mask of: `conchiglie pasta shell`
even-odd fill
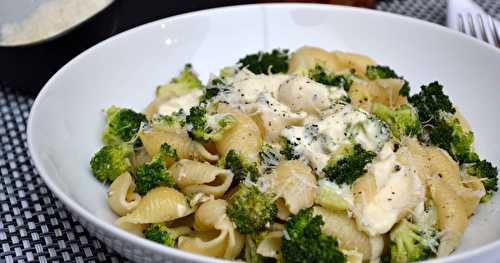
[[[193,143],[188,134],[185,130],[177,128],[163,127],[156,126],[146,131],[142,131],[138,134],[149,156],[154,156],[160,151],[160,147],[163,143],[167,143],[175,149],[179,158],[184,159],[190,159],[194,158],[194,154]]]
[[[445,181],[438,177],[436,177],[431,179],[431,184],[430,189],[432,197],[436,205],[438,218],[438,225],[442,232],[442,235],[438,249],[437,257],[447,256],[457,247],[468,223],[467,214],[462,200],[451,188]]]
[[[273,232],[269,232],[259,244],[256,250],[256,252],[260,255],[267,257],[278,259],[281,249],[281,244],[283,233],[283,231],[271,231]]]
[[[180,249],[204,255],[216,257],[220,257],[228,259],[232,259],[239,255],[244,245],[244,237],[235,231],[234,225],[225,214],[227,203],[225,200],[213,200],[202,204],[196,212],[195,215],[195,229],[199,232],[196,232],[190,236],[183,236],[179,238],[178,245]]]
[[[335,58],[328,52],[320,48],[304,46],[292,53],[289,63],[289,73],[295,73],[299,74],[304,73],[300,71],[307,71],[314,68],[317,64],[321,65],[331,72],[338,72],[339,67]]]
[[[340,212],[333,212],[317,206],[314,209],[314,213],[322,216],[325,223],[322,227],[322,232],[328,235],[334,236],[338,239],[341,250],[353,250],[361,253],[364,260],[369,260],[372,256],[372,251],[370,239],[367,235],[359,230],[354,220],[348,217],[347,214]]]
[[[336,62],[337,67],[337,71],[343,71],[347,70],[354,69],[356,74],[361,75],[366,75],[366,69],[368,65],[374,65],[375,61],[368,56],[354,53],[345,52],[337,51],[332,51],[331,54]]]
[[[406,98],[398,94],[405,81],[398,79],[381,79],[376,81],[356,80],[354,81],[348,93],[354,106],[358,107],[370,112],[374,103],[379,103],[392,108],[395,108],[407,102]]]
[[[314,202],[314,198],[316,194],[317,186],[315,177],[312,173],[311,168],[301,161],[297,160],[292,160],[290,161],[284,161],[279,164],[276,169],[276,174],[273,185],[273,192],[279,197],[283,198],[289,210],[292,214],[296,214],[301,209],[311,207]]]
[[[136,224],[158,223],[160,222],[171,221],[175,219],[183,217],[193,212],[191,208],[190,208],[184,195],[175,189],[166,187],[157,187],[147,193],[142,199],[136,209],[126,216],[119,218],[117,222],[126,222]]]
[[[233,174],[227,170],[214,166],[208,163],[203,163],[190,160],[181,160],[171,166],[170,170],[175,179],[177,184],[182,191],[186,193],[202,193],[214,195],[216,197],[221,197],[228,190],[231,185],[233,177]]]
[[[206,231],[215,229],[220,220],[224,219],[225,217],[227,205],[227,201],[220,199],[216,200],[212,200],[202,204],[198,209],[195,214],[194,227],[197,231]]]
[[[467,215],[470,216],[473,214],[480,202],[481,197],[485,194],[484,187],[480,187],[478,180],[470,180],[474,178],[467,179],[461,177],[458,163],[456,163],[446,151],[436,147],[428,147],[427,150],[430,164],[432,172],[432,176],[437,176],[447,184],[463,201]],[[466,187],[464,179],[468,184],[471,188]]]
[[[117,215],[121,216],[125,215],[129,213],[138,206],[141,200],[141,195],[132,192],[135,188],[135,185],[131,176],[128,172],[126,172],[115,179],[108,189],[108,196],[107,200],[108,204],[111,208]]]
[[[223,138],[215,143],[216,148],[219,155],[224,156],[231,150],[234,150],[242,155],[252,162],[258,161],[258,155],[262,142],[262,136],[259,128],[252,118],[239,111],[230,108],[227,106],[220,105],[218,109],[220,113],[230,113],[235,117],[237,121],[235,125],[224,133]]]

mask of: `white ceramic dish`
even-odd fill
[[[234,62],[247,53],[279,47],[294,49],[306,44],[325,48],[358,52],[374,57],[379,63],[389,65],[409,80],[414,89],[422,84],[437,80],[444,84],[446,91],[467,117],[476,133],[477,144],[480,154],[498,166],[500,153],[497,136],[500,126],[499,110],[500,52],[476,40],[433,24],[392,14],[354,8],[301,4],[270,4],[232,7],[196,12],[165,19],[142,26],[114,37],[88,50],[63,67],[45,86],[34,103],[28,124],[28,144],[35,164],[46,183],[88,230],[125,257],[138,262],[218,262],[219,260],[192,254],[166,247],[135,236],[117,228],[112,223],[116,218],[105,201],[106,187],[93,178],[88,168],[90,158],[101,145],[100,136],[104,124],[102,109],[114,104],[142,110],[153,96],[155,86],[169,79],[187,62],[191,62],[205,81],[209,72]],[[435,262],[497,262],[500,257],[500,195],[496,195],[492,202],[481,206],[468,228],[461,245],[453,255]]]

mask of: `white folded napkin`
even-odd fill
[[[481,9],[481,7],[471,0],[448,0],[447,21],[447,26],[453,29],[458,30],[458,14],[460,13],[464,14],[469,13],[473,16],[476,27],[476,32],[480,35],[478,24],[476,20],[477,18],[477,14],[481,14],[485,23],[486,30],[488,34],[490,34],[489,29],[489,23],[488,14]],[[468,32],[468,23],[466,15],[464,19],[466,29]],[[500,24],[496,19],[495,22],[498,30],[500,30]]]

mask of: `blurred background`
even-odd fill
[[[161,18],[191,11],[225,6],[258,3],[283,2],[301,2],[312,3],[335,4],[348,5],[361,7],[374,8],[377,1],[378,2],[388,1],[386,0],[316,0],[301,0],[292,1],[280,0],[271,1],[261,0],[185,0],[181,1],[157,0],[145,0],[141,1],[133,0],[122,0],[123,2],[122,10],[120,18],[120,25],[119,30],[125,30],[132,27]]]

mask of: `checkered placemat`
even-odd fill
[[[98,240],[87,232],[71,215],[57,198],[56,199],[43,182],[31,162],[28,152],[26,138],[26,124],[33,99],[22,95],[0,85],[0,245],[0,263],[23,262],[125,262],[126,260],[106,247]],[[411,16],[437,23],[443,24],[446,20],[446,0],[388,0],[379,2],[377,9]],[[484,9],[498,18],[500,14],[500,1],[494,0],[476,0]]]

